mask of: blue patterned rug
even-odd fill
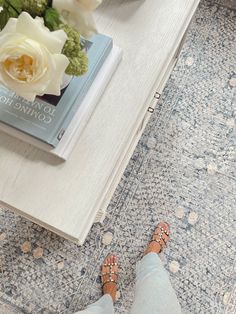
[[[116,313],[127,314],[133,298],[135,263],[141,256],[156,223],[163,219],[170,223],[172,232],[172,240],[162,259],[171,276],[172,283],[177,292],[184,314],[231,314],[236,313],[236,130],[235,122],[236,114],[236,13],[211,1],[202,1],[193,21],[179,61],[166,87],[158,106],[139,143],[108,209],[108,213],[103,225],[98,224],[94,225],[84,246],[79,247],[4,209],[0,210],[0,289],[0,314],[15,313],[60,313],[71,314],[97,299],[100,295],[100,281],[98,276],[101,263],[109,251],[120,255],[121,268],[120,281]]]

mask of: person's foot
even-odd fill
[[[163,249],[166,245],[166,244],[169,239],[169,225],[165,222],[160,222],[157,226],[153,234],[152,239],[149,243],[144,253],[144,255],[145,255],[152,252],[159,254]]]
[[[113,302],[115,302],[116,295],[117,289],[118,266],[117,261],[118,263],[118,258],[114,255],[109,255],[105,260],[102,266],[102,272],[101,277],[103,294],[109,294],[112,298]]]

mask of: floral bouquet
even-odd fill
[[[0,84],[12,90],[20,96],[30,101],[34,101],[37,95],[41,96],[45,94],[60,95],[62,81],[65,74],[76,76],[84,75],[88,68],[88,60],[81,36],[86,38],[91,36],[96,30],[92,15],[92,11],[103,1],[101,0],[0,0]]]

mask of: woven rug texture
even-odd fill
[[[161,220],[168,221],[171,227],[171,242],[161,257],[176,291],[184,314],[236,314],[236,116],[236,12],[221,5],[223,1],[212,1],[204,0],[200,4],[189,30],[181,55],[158,104],[135,151],[109,206],[104,223],[94,225],[84,245],[80,247],[4,209],[0,209],[0,314],[27,313],[53,314],[57,313],[72,314],[101,297],[101,288],[99,276],[101,263],[109,252],[118,253],[120,261],[120,269],[118,299],[115,306],[117,314],[128,314],[134,296],[135,266],[151,236],[157,222]]]

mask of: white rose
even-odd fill
[[[0,33],[0,83],[12,90],[29,101],[34,101],[36,96],[46,94],[60,95],[60,86],[65,70],[69,64],[69,60],[65,55],[61,54],[62,49],[68,37],[63,30],[51,32],[45,27],[41,18],[34,19],[27,13],[23,11],[17,19],[11,18]]]
[[[93,17],[91,11],[95,9],[100,3],[101,5],[102,0],[53,0],[53,6],[60,14],[65,22],[76,29],[80,32],[82,36],[87,37],[91,36],[97,32]]]

